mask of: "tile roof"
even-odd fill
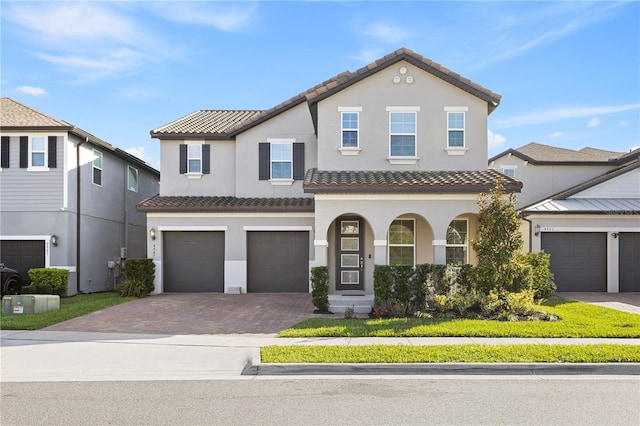
[[[309,197],[291,198],[244,198],[229,196],[164,196],[156,195],[140,202],[137,206],[138,211],[151,212],[275,212],[289,213],[296,212],[314,212],[314,199]]]
[[[496,177],[501,175],[505,180],[505,187],[508,192],[520,192],[523,183],[491,169],[476,171],[320,171],[314,168],[308,171],[304,181],[304,191],[312,193],[387,193],[391,192],[398,193],[476,193],[488,191],[493,187]]]
[[[12,99],[13,98],[3,97],[0,100],[0,126],[3,130],[33,128],[41,128],[50,129],[59,128],[69,130],[73,128],[73,125],[45,114]]]
[[[452,71],[445,67],[406,48],[402,48],[353,72],[345,71],[305,91],[300,93],[269,109],[262,111],[230,111],[237,114],[238,118],[241,113],[252,113],[234,123],[220,119],[216,114],[207,115],[202,111],[197,111],[167,125],[151,131],[151,136],[163,139],[175,138],[186,135],[199,135],[214,138],[230,138],[287,110],[305,102],[311,105],[373,74],[398,62],[404,60],[433,75],[486,101],[488,105],[488,112],[493,111],[500,103],[501,95],[493,92]],[[209,119],[221,121],[222,125],[207,123]],[[224,111],[211,111],[215,113],[224,113]]]
[[[619,152],[606,151],[588,147],[578,151],[531,142],[531,143],[515,149],[509,149],[489,159],[489,163],[509,154],[514,155],[533,164],[570,163],[582,164],[589,163],[608,163],[626,154]]]
[[[153,130],[151,134],[164,135],[172,134],[184,136],[202,134],[225,134],[228,130],[245,121],[249,120],[263,111],[258,110],[199,110],[188,115],[173,122]]]

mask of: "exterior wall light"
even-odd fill
[[[51,244],[54,246],[58,246],[58,238],[54,233],[50,238]]]
[[[149,237],[150,235],[151,240],[155,240],[156,238],[156,232],[155,228],[152,227],[149,232]]]
[[[537,223],[534,229],[534,234],[535,236],[539,236],[541,229],[540,225],[538,224]]]

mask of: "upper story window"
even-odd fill
[[[515,178],[516,172],[516,168],[513,166],[503,166],[502,169],[502,171],[504,174],[513,178]]]
[[[292,143],[271,143],[271,179],[282,179],[289,180],[293,179],[293,148]]]
[[[93,151],[92,172],[92,181],[94,185],[102,186],[102,174],[103,170],[102,165],[103,155],[101,152],[94,149]]]
[[[395,156],[416,157],[416,112],[390,112],[390,156],[394,157]]]
[[[41,136],[35,137],[35,136],[31,138],[30,151],[30,167],[45,167],[46,161],[46,154],[47,154],[45,142],[45,137]]]
[[[392,223],[388,231],[388,265],[409,265],[413,266],[415,262],[415,219],[395,219]]]
[[[202,173],[202,145],[188,145],[187,171],[187,173]]]
[[[446,264],[455,264],[459,265],[468,263],[468,220],[464,219],[456,219],[450,223],[447,231],[446,246]]]
[[[465,131],[465,112],[447,112],[447,136],[448,134],[447,146],[451,148],[460,148],[465,146],[465,139],[464,135]]]
[[[357,148],[359,145],[359,112],[342,112],[342,148]]]
[[[128,179],[127,184],[128,190],[135,192],[139,191],[138,190],[138,170],[130,166],[128,166]]]

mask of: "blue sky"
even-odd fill
[[[500,106],[489,118],[489,156],[533,141],[576,150],[586,146],[623,152],[640,145],[640,2],[534,2],[337,2],[182,2],[118,1],[108,2],[70,1],[14,2],[1,0],[1,96],[13,98],[47,114],[69,122],[159,167],[159,142],[148,135],[151,130],[199,109],[267,109],[345,70],[355,70],[401,47],[407,47],[504,96]]]

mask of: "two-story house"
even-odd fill
[[[487,117],[499,104],[501,96],[404,47],[354,72],[344,72],[268,110],[200,110],[151,131],[151,137],[160,139],[162,180],[160,194],[141,203],[138,208],[146,213],[151,236],[147,250],[156,263],[156,292],[309,292],[309,267],[324,265],[330,267],[330,309],[339,311],[347,306],[370,306],[373,299],[373,272],[375,264],[474,263],[476,258],[468,243],[477,228],[476,214],[478,194],[490,190],[499,171],[487,170]],[[520,191],[521,183],[507,176],[507,191]]]
[[[141,160],[71,124],[40,112],[10,98],[0,98],[0,261],[19,271],[24,283],[29,283],[28,270],[37,267],[64,268],[70,270],[68,294],[96,292],[114,289],[123,258],[146,257],[147,228],[145,215],[136,211],[137,203],[159,191],[159,172]]]

